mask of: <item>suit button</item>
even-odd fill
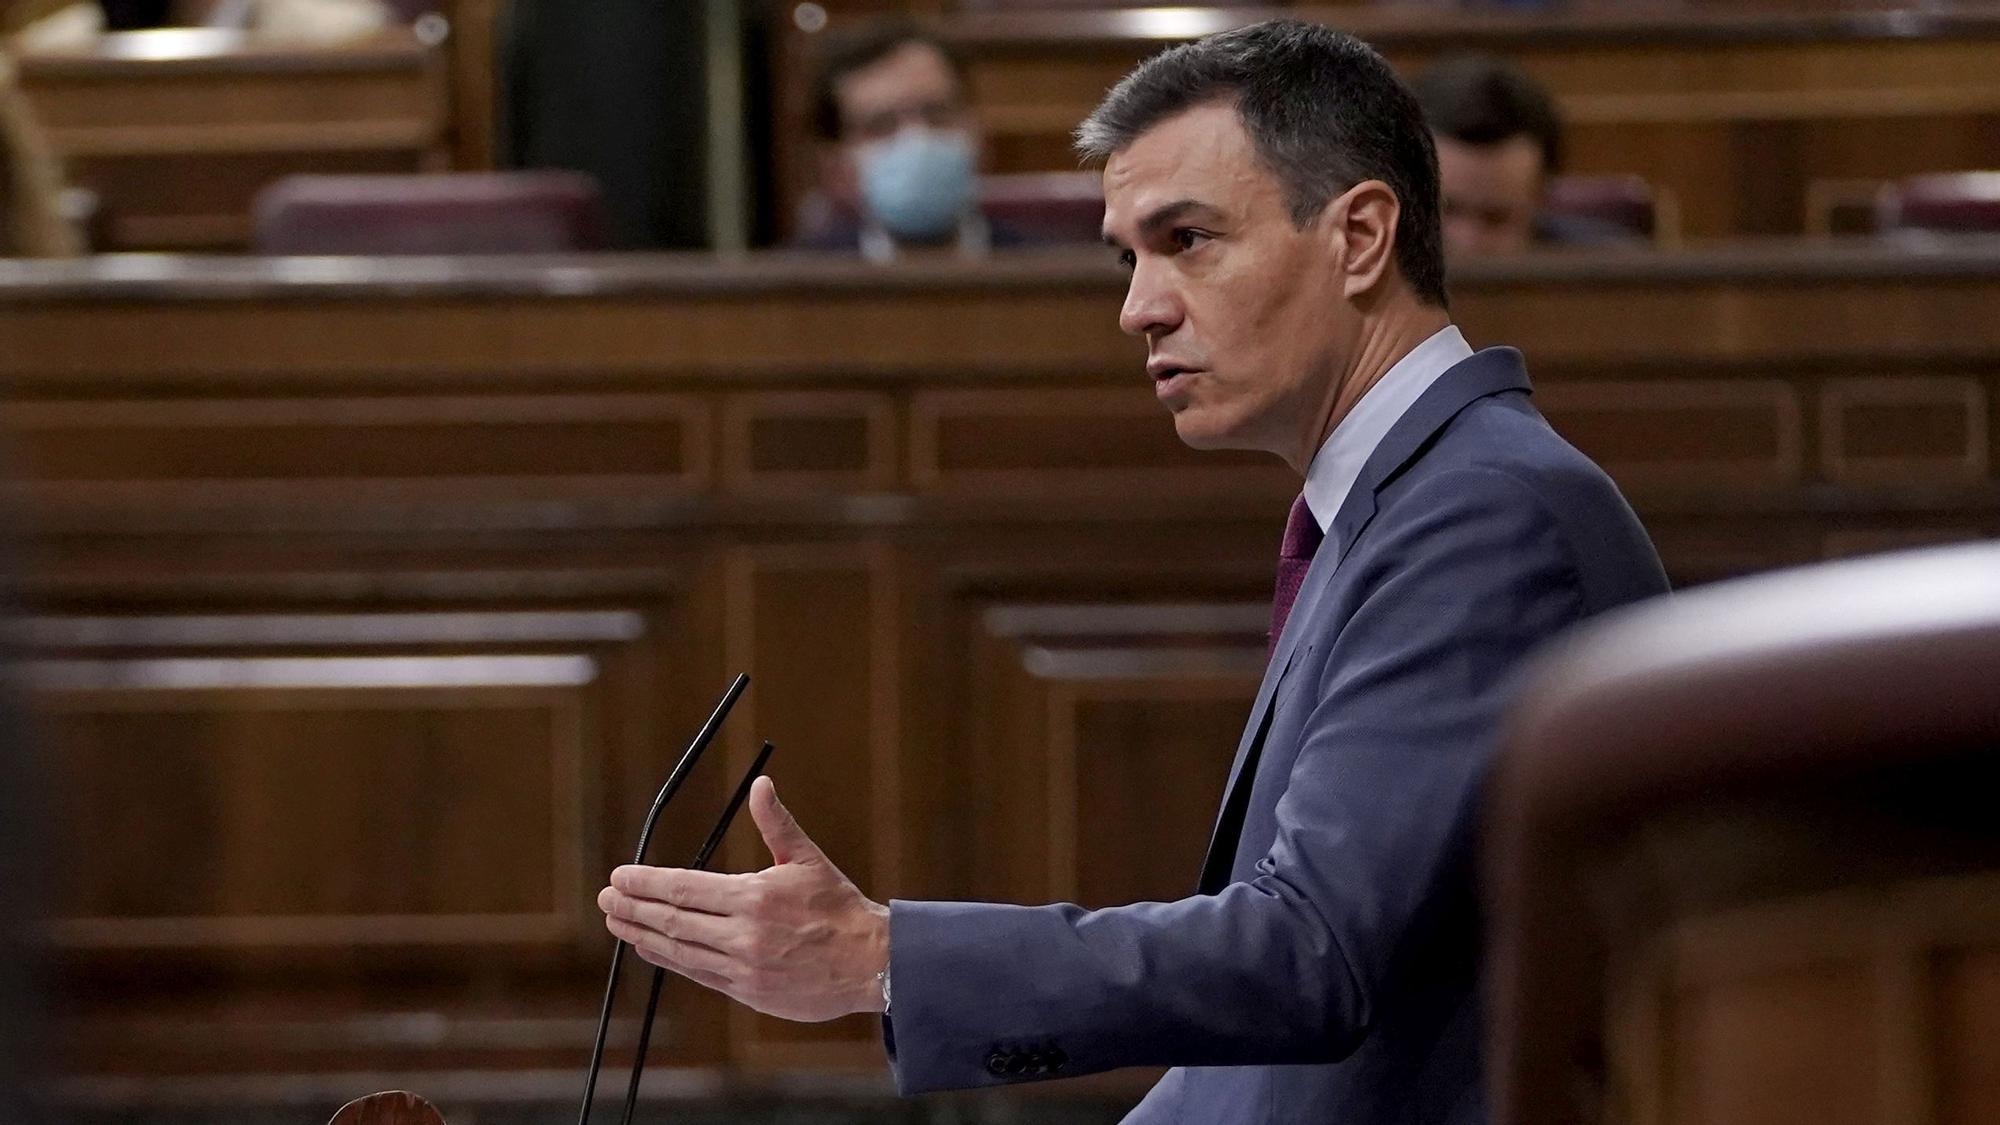
[[[1048,1068],[1051,1073],[1060,1072],[1068,1060],[1067,1055],[1059,1049],[1051,1049],[1047,1054]]]
[[[1028,1066],[1028,1059],[1024,1054],[1016,1052],[1008,1055],[1006,1062],[1006,1073],[1010,1076],[1020,1076],[1027,1072]]]
[[[985,1058],[985,1066],[989,1073],[997,1077],[1003,1077],[1007,1075],[1008,1056],[999,1051],[994,1051]]]

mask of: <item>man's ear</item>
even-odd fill
[[[1392,189],[1380,180],[1368,180],[1357,184],[1331,202],[1324,216],[1327,237],[1338,244],[1334,247],[1342,263],[1343,296],[1353,299],[1376,289],[1388,274],[1394,261],[1400,204]]]

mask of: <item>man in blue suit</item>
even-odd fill
[[[1316,25],[1277,20],[1201,40],[1151,59],[1120,84],[1079,130],[1080,148],[1105,163],[1106,234],[1132,276],[1120,323],[1149,342],[1148,372],[1182,439],[1199,448],[1255,448],[1280,455],[1305,478],[1281,544],[1270,662],[1239,746],[1196,895],[1116,908],[868,901],[816,848],[761,781],[751,805],[777,864],[744,876],[621,867],[599,899],[611,931],[648,958],[768,1012],[801,1020],[883,1010],[892,1066],[905,1092],[1007,1083],[1143,1064],[1175,1067],[1127,1120],[1142,1123],[1468,1123],[1482,1120],[1474,845],[1477,796],[1518,663],[1530,649],[1584,617],[1666,590],[1656,553],[1612,483],[1536,414],[1519,353],[1501,347],[1473,354],[1448,318],[1443,284],[1435,155],[1420,110],[1380,57],[1353,39]]]

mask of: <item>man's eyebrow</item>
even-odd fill
[[[1138,226],[1143,238],[1193,213],[1212,215],[1219,214],[1214,207],[1201,201],[1193,199],[1181,199],[1163,205],[1155,209],[1139,221]],[[1123,245],[1108,229],[1102,232],[1104,243],[1115,248],[1124,249]]]

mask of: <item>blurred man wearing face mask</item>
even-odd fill
[[[1643,240],[1624,228],[1586,216],[1552,212],[1544,208],[1549,181],[1562,170],[1563,127],[1555,100],[1531,76],[1499,59],[1485,54],[1464,54],[1439,60],[1410,83],[1433,132],[1440,173],[1445,251],[1450,261],[1523,252],[1535,246],[1642,244]]]
[[[890,21],[833,42],[825,52],[814,95],[815,126],[822,140],[821,178],[827,211],[806,223],[801,248],[858,253],[872,261],[888,261],[912,252],[953,252],[971,256],[1027,241],[1020,233],[988,220],[979,210],[980,137],[967,102],[963,64],[946,44],[913,25]]]

